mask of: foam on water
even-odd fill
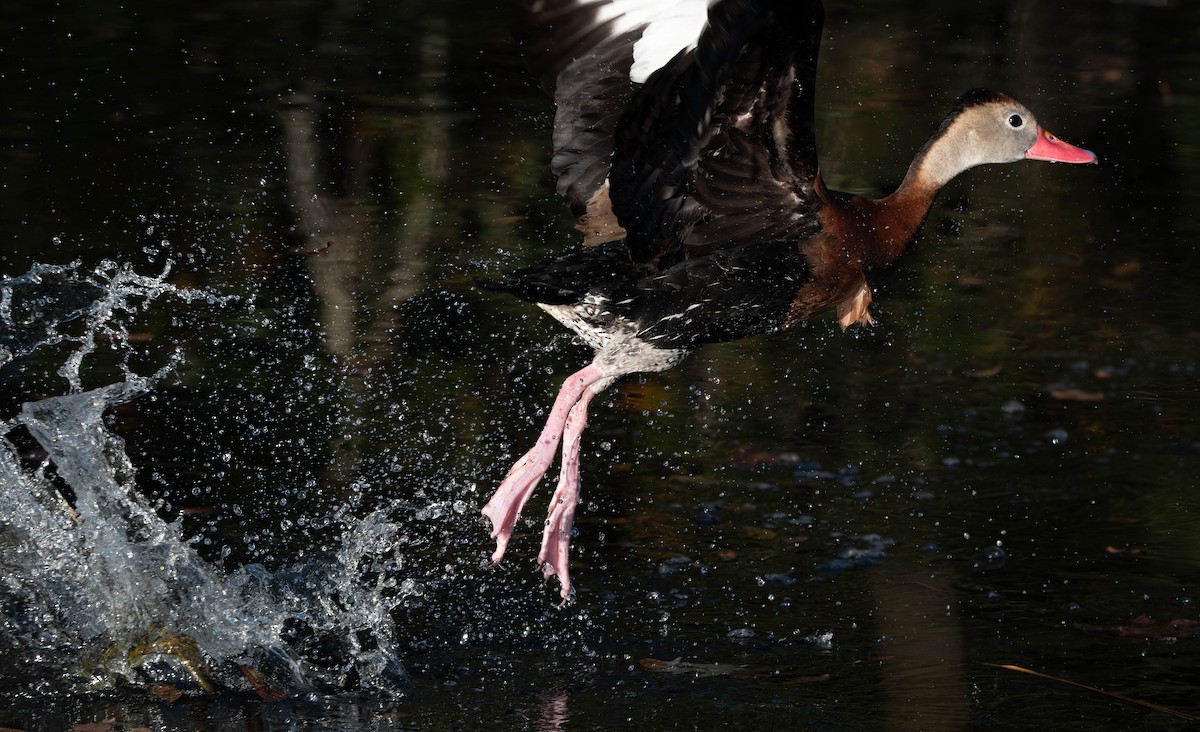
[[[234,299],[176,287],[167,281],[169,267],[157,276],[139,276],[128,266],[106,262],[89,272],[80,265],[37,265],[23,276],[0,280],[0,368],[11,368],[40,349],[66,349],[56,373],[65,381],[64,394],[25,403],[0,428],[0,643],[25,659],[84,685],[107,687],[119,678],[139,684],[166,684],[180,691],[202,693],[226,688],[259,693],[268,698],[311,691],[374,690],[392,694],[403,692],[405,673],[397,658],[391,609],[403,598],[405,589],[395,585],[394,527],[382,511],[362,518],[335,516],[343,531],[340,551],[275,573],[254,565],[226,572],[200,558],[177,523],[167,523],[134,487],[135,470],[121,440],[103,423],[105,411],[149,392],[183,360],[177,353],[152,376],[137,375],[128,368],[129,322],[159,298],[223,306],[236,305]],[[85,391],[79,368],[102,342],[122,355],[123,380]],[[13,443],[22,427],[41,446],[46,458],[36,465]]]

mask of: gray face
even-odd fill
[[[966,167],[986,163],[1001,163],[1018,161],[1024,158],[1026,152],[1036,143],[1038,126],[1037,121],[1029,110],[1014,100],[1006,99],[979,105],[963,111],[949,132],[954,133],[961,127],[966,136],[963,142],[972,152],[963,162],[970,162]]]
[[[920,165],[920,174],[928,182],[939,187],[969,168],[986,163],[1006,163],[1021,160],[1037,140],[1038,124],[1027,108],[1006,96],[997,94],[994,99],[971,106],[957,113],[931,145]]]

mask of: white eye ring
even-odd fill
[[[1016,129],[1021,127],[1025,123],[1021,116],[1017,114],[1013,114],[1008,118],[1008,123],[1012,128]]]

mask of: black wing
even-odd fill
[[[816,214],[819,202],[813,191],[817,167],[813,127],[813,90],[823,14],[819,0],[720,0],[708,8],[703,0],[541,0],[530,5],[530,23],[523,37],[531,66],[557,102],[552,166],[560,191],[590,229],[588,245],[623,237],[634,261],[653,262],[729,247],[810,236],[820,229]]]
[[[556,107],[551,168],[556,178],[558,192],[565,197],[576,215],[583,215],[593,197],[602,189],[609,175],[617,123],[630,104],[639,85],[633,76],[635,47],[653,25],[660,28],[678,18],[679,6],[695,6],[697,2],[674,0],[526,0],[528,17],[516,34],[524,47],[527,63],[543,88],[554,97]]]

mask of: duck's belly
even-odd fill
[[[596,352],[595,364],[607,377],[633,373],[665,371],[678,364],[691,353],[691,349],[672,347],[661,347],[640,337],[637,324],[629,318],[613,313],[606,308],[606,299],[589,294],[581,303],[570,305],[552,305],[539,303],[538,306],[575,333]]]

